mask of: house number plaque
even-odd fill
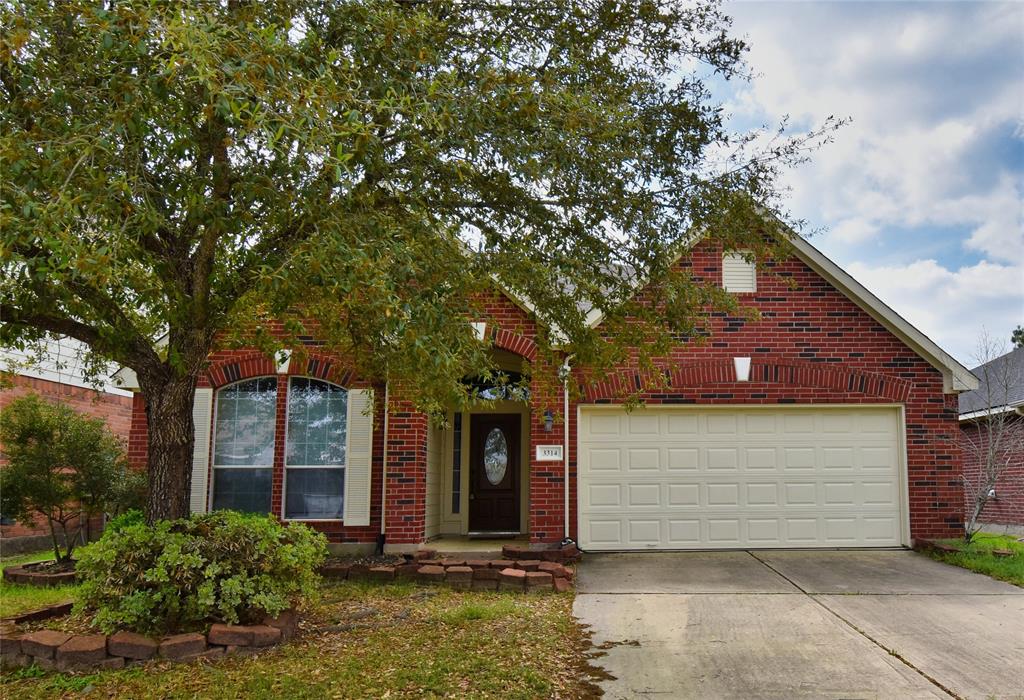
[[[563,461],[563,445],[538,445],[536,448],[536,461]]]

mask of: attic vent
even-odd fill
[[[722,267],[723,273],[723,288],[727,291],[735,293],[747,293],[756,292],[756,269],[754,263],[745,259],[743,252],[733,252],[724,254]]]

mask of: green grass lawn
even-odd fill
[[[958,547],[962,551],[956,552],[944,552],[936,550],[927,550],[928,555],[938,560],[988,575],[992,577],[1024,587],[1024,544],[1014,537],[989,533],[978,533],[969,546],[961,539],[940,540],[942,544]],[[992,553],[994,549],[1009,550],[1014,552],[1013,556],[997,556]]]
[[[73,599],[75,586],[63,586],[48,588],[44,588],[19,584],[13,584],[0,580],[0,618],[8,617],[13,615],[67,600]],[[0,568],[49,559],[53,559],[53,551],[45,551],[37,553],[0,558]]]
[[[83,689],[91,686],[90,696],[145,698],[380,698],[384,697],[569,698],[593,697],[593,688],[586,680],[583,633],[571,617],[572,595],[532,595],[419,588],[407,583],[384,586],[348,582],[324,586],[322,600],[304,616],[299,635],[291,642],[252,658],[231,657],[211,662],[174,665],[159,661],[137,668],[81,676],[43,673],[34,668],[0,675],[0,697],[38,698],[79,697]]]

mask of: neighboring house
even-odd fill
[[[84,414],[103,418],[111,430],[127,443],[130,432],[132,412],[132,394],[107,382],[98,390],[86,380],[80,358],[81,346],[74,341],[64,339],[47,343],[45,355],[38,361],[15,350],[0,350],[0,365],[5,381],[0,387],[0,412],[17,398],[32,393],[52,402],[65,404]],[[5,552],[29,547],[40,538],[43,545],[48,547],[49,531],[42,520],[35,526],[27,526],[0,514],[0,546]],[[0,469],[7,463],[0,443]]]
[[[978,389],[961,394],[959,400],[960,422],[965,477],[973,483],[978,483],[982,465],[982,451],[987,449],[990,436],[989,422],[997,418],[1004,420],[1002,444],[1011,451],[1011,464],[996,484],[994,497],[986,503],[981,513],[980,522],[987,524],[1024,526],[1024,348],[1018,348],[972,370],[982,383]],[[973,507],[969,495],[965,494],[968,508]]]
[[[583,384],[583,396],[568,402],[567,425],[560,420],[567,400],[554,380],[559,369],[538,358],[535,323],[528,303],[495,291],[482,318],[472,319],[500,365],[512,372],[531,362],[533,378],[529,395],[507,395],[486,409],[449,414],[447,428],[439,428],[402,398],[401,390],[353,376],[342,358],[326,356],[315,346],[297,348],[282,362],[255,351],[215,351],[199,383],[194,408],[196,431],[191,508],[243,508],[308,522],[338,545],[368,547],[384,531],[389,550],[409,549],[438,536],[521,534],[537,545],[572,537],[586,550],[812,547],[888,547],[912,544],[913,539],[957,536],[962,530],[963,499],[957,443],[957,394],[978,386],[972,374],[805,241],[796,239],[794,257],[758,268],[708,243],[698,244],[678,265],[739,295],[742,304],[760,310],[760,320],[714,315],[706,344],[681,343],[662,364],[670,386],[645,395],[646,406],[628,412],[622,405],[624,390],[637,386],[637,369],[622,366],[610,381]],[[130,454],[145,463],[145,400],[136,394]]]

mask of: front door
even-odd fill
[[[514,533],[520,530],[519,488],[520,456],[520,432],[521,416],[517,414],[478,414],[471,417],[470,457],[470,493],[469,528],[471,532],[493,532]]]

